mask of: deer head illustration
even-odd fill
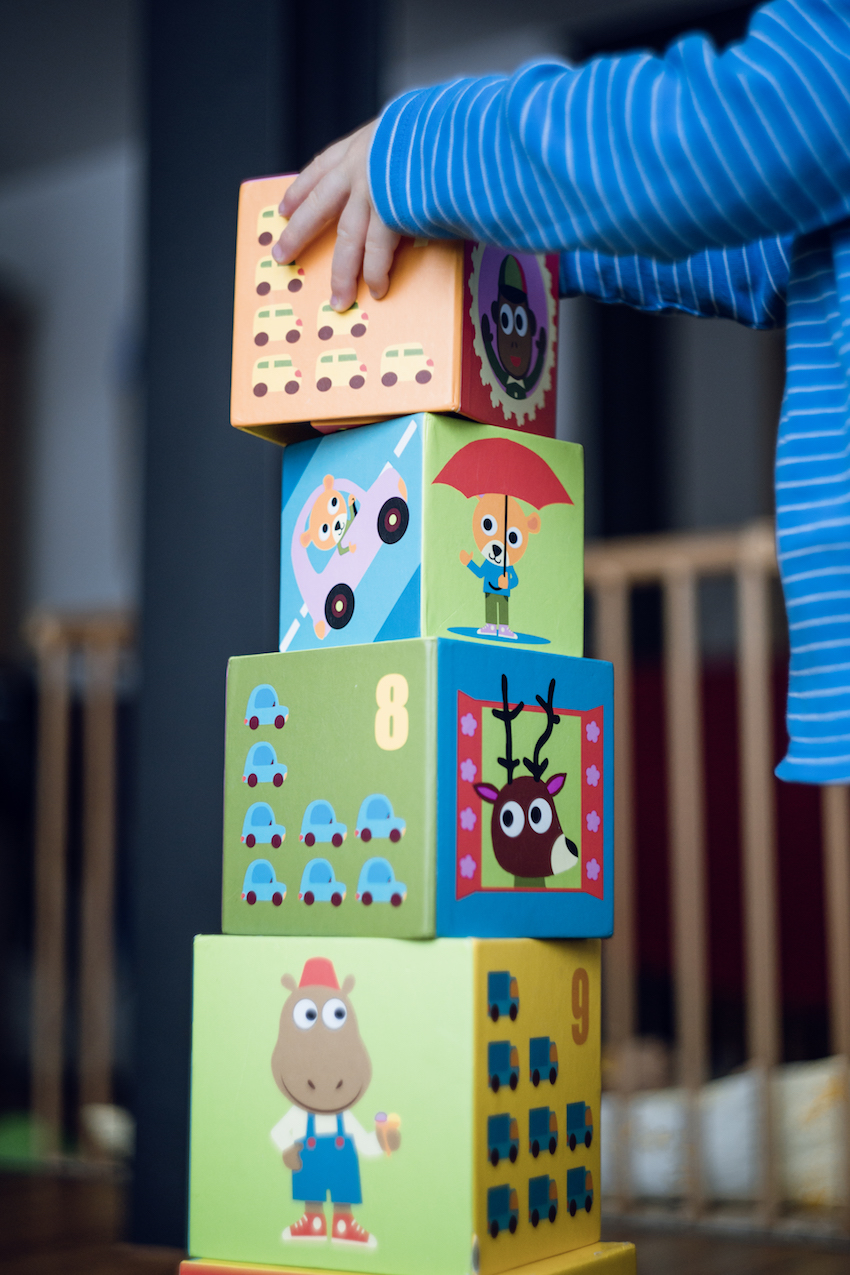
[[[549,764],[547,757],[541,760],[540,753],[560,720],[553,710],[555,679],[550,680],[546,701],[538,694],[537,701],[546,714],[546,725],[536,744],[533,759],[522,758],[527,774],[513,778],[520,761],[512,757],[512,723],[525,707],[523,701],[509,708],[507,676],[503,674],[501,681],[503,708],[492,710],[493,716],[504,723],[506,738],[505,757],[498,757],[498,764],[507,771],[507,782],[500,788],[485,782],[473,785],[482,801],[493,804],[491,835],[494,854],[500,866],[515,876],[518,881],[548,877],[574,866],[578,861],[578,847],[563,833],[553,799],[565,783],[566,773],[558,773],[544,781],[543,776]]]

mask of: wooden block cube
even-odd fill
[[[195,940],[189,1253],[211,1259],[391,1275],[489,1275],[586,1246],[599,1239],[600,943],[454,939],[415,943],[376,939],[324,939],[203,936]],[[558,1137],[538,1138],[541,1110]]]
[[[403,240],[396,252],[389,294],[376,302],[361,279],[355,304],[343,315],[330,307],[330,272],[336,227],[331,227],[291,265],[278,265],[270,252],[286,224],[276,210],[293,176],[246,181],[240,191],[237,242],[231,411],[232,424],[280,442],[291,441],[306,420],[323,431],[418,411],[455,411],[479,421],[555,436],[558,259],[456,241]]]
[[[577,656],[583,652],[583,448],[573,443],[513,434],[425,412],[287,447],[283,459],[280,649],[292,651],[421,636],[445,636]]]
[[[235,657],[228,668],[224,816],[223,929],[226,933],[327,935],[601,937],[611,933],[613,918],[613,672],[610,663],[452,640],[427,638],[342,648]]]

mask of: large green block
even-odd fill
[[[227,933],[361,935],[415,938],[446,936],[601,937],[611,933],[613,918],[613,672],[610,664],[488,644],[425,638],[352,647],[238,657],[229,661],[224,813],[223,928]]]
[[[599,1238],[600,943],[449,939],[418,943],[376,939],[323,939],[204,936],[195,941],[189,1251],[208,1259],[393,1275],[490,1275],[587,1245]]]

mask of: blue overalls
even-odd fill
[[[329,1190],[332,1203],[362,1204],[358,1156],[352,1138],[345,1133],[342,1114],[337,1115],[337,1134],[316,1135],[314,1114],[309,1113],[306,1134],[300,1153],[302,1168],[292,1175],[293,1200],[323,1202]]]

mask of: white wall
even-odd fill
[[[136,600],[138,544],[138,468],[135,458],[134,403],[139,296],[141,156],[135,143],[121,143],[0,181],[0,278],[23,302],[31,318],[30,362],[28,367],[26,579],[26,605],[68,609],[128,606]]]

